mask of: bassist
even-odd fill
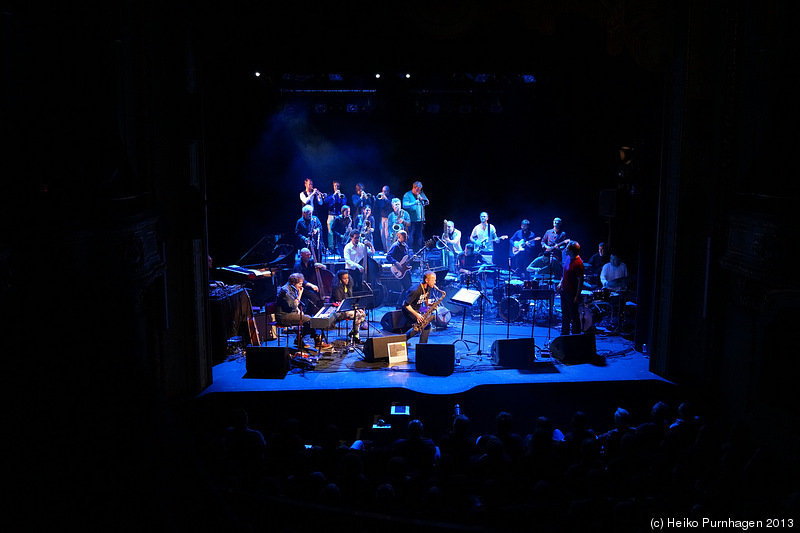
[[[405,300],[402,310],[407,319],[414,323],[418,323],[422,326],[427,308],[432,296],[433,291],[439,292],[436,286],[436,272],[428,271],[424,273],[422,282],[414,289],[409,293]],[[420,332],[420,343],[427,343],[431,325],[429,321],[419,332],[412,326],[406,333],[407,341]]]
[[[407,243],[407,234],[405,230],[399,230],[396,235],[396,239],[387,253],[386,257],[386,261],[397,268],[397,265],[401,265],[410,266],[411,254],[411,250]],[[411,269],[408,267],[399,279],[402,287],[397,304],[396,308],[402,308],[404,303],[404,296],[412,284],[411,277]]]

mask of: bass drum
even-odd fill
[[[513,322],[519,319],[521,311],[521,306],[518,300],[514,297],[508,297],[501,300],[497,306],[497,312],[499,317],[508,322]]]

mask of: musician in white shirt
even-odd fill
[[[323,204],[323,195],[321,192],[314,188],[313,180],[307,177],[304,181],[305,189],[300,192],[300,199],[303,205],[310,205],[313,213],[315,203],[320,206]]]
[[[344,248],[344,254],[345,265],[350,274],[353,279],[355,290],[360,291],[362,287],[362,275],[365,269],[361,263],[368,254],[373,254],[375,250],[371,242],[360,242],[360,232],[357,230],[352,230],[350,234],[350,241]]]
[[[493,225],[489,223],[489,216],[487,212],[480,213],[480,223],[474,227],[470,236],[470,240],[474,244],[476,252],[481,254],[488,263],[493,263],[493,245],[503,239],[497,235],[496,229]]]
[[[610,262],[605,264],[602,269],[600,276],[601,282],[603,287],[606,287],[608,283],[614,280],[627,277],[628,273],[626,264],[621,262],[616,254],[612,253],[610,256]]]

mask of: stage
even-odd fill
[[[390,388],[399,387],[426,394],[451,394],[465,392],[482,385],[649,380],[664,380],[649,371],[649,359],[635,350],[632,338],[598,328],[595,334],[596,357],[575,362],[565,358],[554,357],[549,348],[559,336],[560,324],[533,324],[523,320],[509,323],[488,308],[482,324],[479,316],[453,315],[445,327],[434,328],[427,344],[454,345],[455,363],[451,375],[429,375],[419,372],[416,367],[416,346],[420,337],[413,337],[407,346],[407,361],[389,365],[387,361],[367,361],[363,346],[347,349],[340,349],[345,339],[345,325],[341,330],[333,329],[328,332],[328,340],[335,345],[333,351],[304,359],[293,356],[288,371],[266,376],[247,371],[246,348],[237,347],[225,360],[213,365],[213,383],[202,394],[226,392],[291,391]],[[493,361],[492,348],[497,340],[502,344],[505,339],[533,339],[534,353],[514,354],[514,359],[526,362],[522,368],[510,368]],[[370,331],[361,331],[362,339],[385,337],[399,334],[382,329],[380,319],[395,308],[385,306],[371,310]],[[279,346],[279,341],[266,342],[265,346]],[[279,339],[281,346],[286,346],[286,337]]]

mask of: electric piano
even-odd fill
[[[232,274],[236,277],[242,277],[248,280],[255,280],[261,278],[269,278],[273,276],[271,270],[265,268],[257,269],[244,267],[237,265],[230,265],[225,267],[221,267],[219,270]]]
[[[310,324],[312,328],[325,330],[332,329],[336,322],[337,314],[337,306],[332,304],[325,304],[311,319]]]

